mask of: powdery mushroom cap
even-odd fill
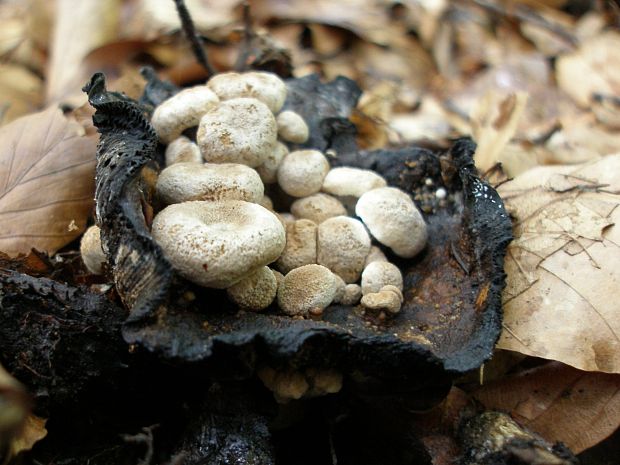
[[[370,250],[365,262],[365,269],[370,263],[375,262],[388,262],[387,258],[381,249],[377,246],[373,245]]]
[[[257,203],[261,201],[264,193],[264,187],[256,171],[245,165],[228,163],[224,164],[200,163],[176,163],[162,170],[157,181],[156,188],[157,195],[164,203],[169,204],[195,200],[242,200]]]
[[[305,219],[301,219],[287,225],[286,230],[286,245],[282,253],[276,262],[276,266],[281,272],[285,274],[294,269],[309,264],[315,264],[317,259],[317,226],[314,222]]]
[[[313,195],[296,200],[291,204],[291,211],[296,217],[308,219],[315,222],[318,225],[329,218],[337,216],[346,216],[347,212],[343,204],[337,199],[330,195],[322,193],[318,193]]]
[[[285,156],[280,165],[277,174],[278,182],[281,188],[288,194],[295,197],[305,197],[317,193],[321,188],[324,179],[329,170],[330,165],[327,159],[321,152],[314,150],[301,150],[292,152]]]
[[[382,187],[368,192],[361,196],[356,205],[355,212],[369,229],[371,234],[382,244],[390,247],[395,254],[404,258],[411,258],[420,252],[426,244],[427,238],[427,227],[420,212],[408,195],[399,189],[391,187]]]
[[[360,300],[362,296],[361,286],[357,284],[347,284],[342,295],[337,303],[344,305],[356,305]]]
[[[336,288],[336,293],[334,297],[334,302],[339,303],[341,303],[341,300],[345,292],[346,285],[347,285],[342,278],[338,275],[334,273],[334,277],[335,277],[337,283]]]
[[[272,151],[268,154],[266,159],[262,165],[256,167],[256,170],[260,176],[263,183],[268,184],[277,183],[277,172],[280,165],[285,156],[289,153],[288,148],[282,143],[278,141]]]
[[[361,283],[362,293],[365,295],[369,293],[379,292],[381,288],[388,285],[392,285],[402,291],[403,287],[403,278],[401,272],[397,266],[387,261],[376,261],[367,265],[362,272]]]
[[[284,277],[284,275],[278,271],[271,268],[270,269],[276,280],[277,284],[277,286],[278,290],[280,286],[283,281]]]
[[[338,216],[325,221],[318,226],[317,243],[317,263],[326,267],[338,275],[347,283],[353,283],[358,280],[363,269],[365,260],[371,247],[371,241],[367,231],[361,222],[350,217]]]
[[[277,140],[277,132],[275,118],[265,104],[253,98],[238,98],[218,103],[206,112],[200,121],[197,137],[197,142],[203,157],[205,161],[216,163],[241,163],[252,167],[256,167],[264,163],[273,150]]]
[[[90,273],[98,275],[102,273],[102,265],[108,261],[102,249],[100,234],[100,228],[94,224],[88,228],[82,237],[80,244],[80,251],[83,262]]]
[[[194,201],[171,205],[167,207],[154,217],[152,228],[152,236],[161,248],[167,258],[180,275],[197,284],[207,287],[225,289],[240,281],[245,276],[275,260],[281,253],[285,245],[285,231],[277,217],[260,205],[238,200],[225,200],[221,201]]]
[[[276,75],[272,73],[255,71],[255,72],[238,73],[232,72],[218,74],[214,76],[207,82],[207,86],[222,100],[228,100],[241,97],[251,97],[259,100],[265,104],[272,113],[277,113],[282,107],[286,99],[287,91],[286,86],[282,80]]]
[[[264,266],[255,271],[227,289],[228,298],[244,310],[259,311],[265,309],[272,303],[276,296],[277,292],[277,281],[275,276],[270,268]]]
[[[337,167],[331,169],[325,177],[321,191],[334,195],[344,197],[348,196],[359,197],[371,190],[388,185],[384,178],[373,171],[363,169],[348,167]]]
[[[203,159],[198,146],[188,138],[184,136],[180,136],[174,140],[166,147],[165,154],[165,161],[166,167],[176,163],[191,162],[201,163]]]
[[[384,288],[378,292],[365,294],[361,299],[361,305],[368,309],[376,311],[386,311],[389,313],[395,314],[400,311],[402,303],[402,293],[400,296],[393,290]],[[397,292],[399,290],[395,288]]]
[[[161,142],[168,144],[181,135],[184,130],[198,125],[203,115],[216,106],[219,100],[216,94],[206,86],[196,86],[190,88],[184,89],[163,102],[156,108],[152,115],[151,122]]]
[[[301,144],[307,141],[309,134],[309,129],[303,118],[298,114],[292,111],[283,111],[277,115],[276,120],[278,128],[278,136],[283,140],[289,142]]]
[[[331,271],[327,268],[323,266],[315,264],[310,264],[292,270],[286,275],[278,291],[277,299],[279,307],[285,314],[292,315],[306,315],[310,310],[317,309],[323,309],[329,306],[333,300],[337,289],[337,283]]]

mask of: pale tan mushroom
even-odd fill
[[[337,216],[346,216],[347,212],[342,203],[337,199],[330,195],[322,193],[316,193],[316,194],[298,199],[293,202],[291,206],[291,212],[298,218],[303,218],[311,220],[317,224],[321,223],[327,219]]]
[[[364,267],[367,267],[370,263],[379,261],[388,262],[387,258],[383,252],[380,248],[374,245],[371,248],[369,253],[366,259]]]
[[[355,283],[359,278],[371,246],[371,240],[361,221],[345,216],[339,216],[326,220],[318,226],[317,243],[317,263],[326,267],[338,275],[347,283]]]
[[[285,141],[300,144],[306,142],[309,136],[309,129],[303,118],[298,114],[292,111],[283,111],[277,115],[276,119],[278,127],[278,136]]]
[[[375,172],[370,170],[348,167],[337,167],[331,169],[325,177],[321,191],[340,197],[353,197],[358,198],[368,191],[387,185],[385,179]]]
[[[80,244],[80,250],[82,261],[90,273],[98,275],[102,273],[102,265],[108,261],[102,249],[102,245],[100,235],[100,228],[94,224],[88,228],[82,237]]]
[[[276,262],[276,266],[281,272],[285,274],[292,270],[301,266],[316,263],[317,257],[317,226],[313,221],[302,219],[287,225],[286,230],[286,245],[280,257]]]
[[[279,403],[286,403],[292,400],[296,400],[302,398],[306,393],[310,387],[305,377],[301,372],[290,370],[281,370],[277,371],[270,367],[261,367],[257,372],[258,376],[267,388],[273,392],[275,400]]]
[[[188,138],[184,136],[180,136],[168,144],[165,151],[165,160],[166,166],[171,166],[172,164],[186,162],[202,162],[202,156],[197,145]]]
[[[323,181],[329,169],[329,163],[325,157],[321,152],[314,150],[302,150],[292,152],[285,156],[280,165],[278,171],[278,183],[284,192],[295,197],[305,197],[317,193],[321,188]]]
[[[251,97],[259,100],[265,104],[272,113],[277,113],[282,107],[286,99],[287,91],[284,82],[276,75],[272,73],[257,71],[241,73],[230,72],[228,73],[221,73],[214,76],[207,82],[207,86],[222,100],[228,100],[241,97]]]
[[[252,167],[256,167],[264,163],[275,148],[277,135],[275,118],[265,104],[253,98],[237,98],[219,103],[206,112],[200,121],[197,137],[197,143],[205,161],[216,163],[241,163]]]
[[[365,294],[378,292],[383,286],[392,285],[402,291],[403,287],[403,278],[400,269],[395,265],[386,261],[376,261],[368,264],[364,269],[361,276],[361,283],[362,293]]]
[[[235,284],[249,274],[277,259],[285,247],[285,230],[275,214],[256,204],[238,200],[224,200],[222,201],[193,201],[170,205],[156,215],[152,225],[152,235],[173,267],[180,275],[197,284],[208,287],[225,289]]]
[[[278,141],[272,151],[267,156],[266,160],[259,166],[255,168],[264,184],[272,184],[277,182],[277,173],[280,165],[285,156],[289,153],[288,149],[285,145]]]
[[[361,196],[356,205],[356,213],[368,228],[373,237],[382,244],[388,246],[396,255],[406,258],[410,258],[416,255],[425,247],[427,239],[427,227],[422,215],[409,196],[399,189],[391,187],[383,187],[366,192]]]
[[[360,300],[362,296],[361,286],[357,284],[347,284],[342,295],[337,303],[344,305],[356,305]]]
[[[312,310],[322,310],[330,305],[333,300],[337,290],[337,283],[332,272],[325,267],[315,264],[309,264],[292,270],[286,275],[278,291],[277,299],[280,308],[286,315],[300,315],[304,316]]]
[[[260,311],[266,308],[272,303],[276,296],[277,292],[277,281],[275,276],[270,268],[264,266],[245,277],[238,282],[227,289],[228,297],[241,308],[245,310],[256,311]]]
[[[388,313],[395,314],[399,312],[403,301],[402,294],[395,286],[385,286],[378,292],[365,294],[361,299],[361,305],[366,308],[375,311],[387,311]]]
[[[205,86],[197,86],[188,88],[182,90],[157,106],[151,118],[151,123],[157,134],[160,141],[167,144],[179,137],[184,130],[198,125],[203,115],[215,106],[216,106],[219,100],[215,93]]]
[[[177,203],[194,200],[244,200],[250,202],[259,203],[263,197],[264,187],[256,171],[246,165],[227,163],[222,164],[204,163],[176,163],[162,170],[156,184],[156,191],[159,198],[166,204]]]

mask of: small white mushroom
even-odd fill
[[[361,299],[361,305],[368,309],[376,311],[386,311],[389,313],[395,314],[400,311],[402,303],[402,294],[399,296],[394,290],[383,288],[379,292],[366,294]],[[397,291],[399,289],[393,288]]]
[[[292,111],[283,111],[277,115],[276,119],[278,128],[278,136],[284,141],[300,144],[306,142],[309,136],[309,129],[306,123],[300,115]]]
[[[278,258],[285,246],[285,230],[275,214],[256,204],[238,200],[224,200],[222,201],[193,201],[170,205],[156,215],[152,225],[152,235],[173,267],[180,275],[197,284],[207,287],[225,289],[240,281],[243,277]]]
[[[222,100],[228,100],[240,97],[252,97],[259,100],[265,104],[272,113],[277,113],[282,107],[286,99],[287,89],[283,81],[276,75],[271,73],[255,71],[240,74],[233,72],[217,74],[208,81],[207,86]]]
[[[197,142],[203,157],[205,161],[217,163],[240,163],[253,167],[257,167],[265,162],[274,149],[277,139],[277,135],[275,118],[265,104],[253,98],[238,98],[218,103],[206,112],[200,121],[197,137]]]
[[[292,270],[286,275],[278,291],[277,299],[279,307],[285,314],[292,315],[305,315],[312,310],[321,310],[329,306],[333,300],[337,289],[337,283],[332,272],[325,267],[315,264],[310,264]]]
[[[174,140],[166,147],[165,154],[165,162],[166,166],[171,166],[172,164],[186,162],[202,162],[203,158],[197,145],[188,138],[184,136],[180,136]]]
[[[282,143],[278,141],[272,151],[268,155],[264,163],[256,168],[256,170],[260,176],[263,183],[268,184],[277,183],[277,172],[282,160],[289,152],[287,147]]]
[[[340,299],[337,303],[344,305],[356,305],[361,300],[362,294],[361,287],[357,284],[347,284],[345,287],[344,292]]]
[[[272,303],[276,296],[277,292],[277,281],[275,276],[270,268],[264,266],[245,277],[238,282],[227,289],[228,297],[241,308],[246,310],[257,311],[265,309]]]
[[[246,165],[227,163],[222,164],[204,163],[176,163],[162,170],[156,184],[156,191],[159,198],[166,204],[171,204],[194,200],[208,200],[212,201],[228,199],[233,200],[243,200],[256,203],[260,202],[264,193],[264,187],[256,171]]]
[[[286,245],[282,253],[276,262],[276,266],[281,272],[285,274],[292,270],[301,266],[316,263],[317,257],[317,226],[314,222],[305,219],[301,219],[287,225],[286,230]]]
[[[290,213],[284,212],[277,212],[276,214],[278,218],[282,224],[285,229],[289,226],[288,225],[293,223],[298,219],[295,216]]]
[[[334,302],[339,303],[341,303],[341,300],[345,292],[346,286],[347,285],[342,278],[338,275],[334,273],[334,276],[336,280],[337,284],[336,288],[336,293],[334,297]]]
[[[369,253],[366,259],[365,264],[364,266],[367,267],[370,263],[375,262],[388,262],[387,258],[381,249],[377,246],[372,245]]]
[[[154,110],[151,120],[151,123],[157,134],[160,141],[167,144],[178,138],[185,129],[198,125],[202,116],[208,111],[217,105],[219,99],[212,90],[205,86],[197,86],[184,89],[163,102]]]
[[[267,209],[271,211],[274,211],[273,203],[270,197],[263,195],[261,198],[257,203]]]
[[[276,280],[277,284],[277,285],[278,290],[284,278],[284,275],[278,271],[271,268],[270,269]]]
[[[371,246],[371,241],[367,231],[360,221],[346,216],[339,216],[326,220],[318,226],[317,243],[317,263],[326,267],[338,275],[347,283],[353,283],[358,280],[363,269],[364,263]]]
[[[384,285],[379,291],[379,292],[388,291],[395,293],[399,298],[401,305],[404,301],[404,297],[402,293],[401,289],[393,285]]]
[[[352,196],[357,198],[363,195],[364,193],[377,188],[387,186],[385,179],[375,172],[370,170],[348,167],[337,167],[332,169],[326,174],[321,191],[337,196],[342,197]]]
[[[382,187],[363,194],[357,202],[355,212],[369,229],[371,234],[382,244],[390,247],[395,254],[401,257],[410,258],[419,253],[425,246],[427,239],[427,227],[422,215],[409,196],[404,192],[396,188],[388,187]]]
[[[378,292],[383,287],[387,285],[392,285],[402,291],[403,287],[403,278],[401,272],[397,266],[387,261],[376,261],[367,265],[362,272],[361,281],[361,286],[363,295]]]
[[[80,251],[83,263],[90,273],[98,275],[102,273],[102,265],[108,261],[102,249],[100,234],[100,228],[94,224],[88,228],[82,237],[80,244]]]
[[[321,152],[314,150],[302,150],[292,152],[285,156],[279,167],[277,176],[280,187],[288,194],[295,197],[305,197],[317,193],[321,188],[324,179],[329,169],[329,163],[325,157]]]
[[[313,195],[295,200],[291,206],[291,211],[297,218],[306,218],[319,224],[329,218],[337,216],[346,216],[346,209],[340,201],[334,197],[323,193],[318,193]]]

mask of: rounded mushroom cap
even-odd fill
[[[289,152],[287,146],[278,141],[273,149],[269,154],[263,164],[257,167],[256,170],[260,176],[263,183],[268,184],[277,183],[277,175],[278,169],[283,159]]]
[[[87,229],[82,237],[80,244],[80,253],[84,264],[90,273],[98,275],[102,273],[102,265],[108,261],[102,249],[100,234],[100,228],[95,225],[88,227]]]
[[[402,291],[403,287],[403,278],[401,272],[397,266],[387,261],[376,261],[367,265],[362,272],[361,283],[362,293],[365,294],[379,292],[381,288],[388,285],[392,285]]]
[[[286,230],[286,245],[282,253],[276,263],[278,269],[285,274],[294,269],[304,265],[316,263],[317,257],[317,243],[316,239],[317,233],[317,226],[313,221],[302,219],[287,225]]]
[[[315,150],[301,150],[292,152],[285,156],[280,165],[277,174],[278,182],[281,188],[288,194],[295,197],[305,197],[317,193],[321,188],[324,179],[329,169],[329,163],[325,156],[320,152]]]
[[[361,298],[361,305],[368,309],[378,311],[386,311],[393,314],[397,313],[401,310],[402,301],[398,294],[392,290],[387,289],[383,289],[375,293],[368,293]]]
[[[197,125],[205,113],[217,105],[219,100],[216,94],[206,86],[196,86],[190,88],[184,89],[163,102],[156,108],[152,115],[151,122],[161,142],[165,143],[169,143],[181,135],[184,130]]]
[[[367,191],[388,185],[385,179],[375,172],[370,170],[348,167],[337,167],[331,169],[325,177],[321,190],[330,194],[343,197],[346,196],[360,197]]]
[[[345,305],[355,305],[361,300],[362,294],[361,287],[357,284],[347,284],[341,297],[338,303]]]
[[[315,222],[318,225],[329,218],[337,216],[346,216],[347,212],[343,204],[336,198],[327,194],[322,193],[318,193],[313,195],[295,200],[291,206],[291,211],[296,217],[308,219]]]
[[[356,205],[356,213],[368,228],[373,236],[382,244],[390,247],[395,254],[401,257],[410,258],[414,256],[424,248],[427,240],[427,227],[420,212],[411,199],[406,193],[396,188],[388,187],[383,187],[367,192],[361,196]]]
[[[240,307],[245,310],[258,311],[265,309],[272,303],[276,296],[277,292],[277,281],[275,276],[270,268],[263,266],[227,289],[227,293],[230,299]]]
[[[337,288],[337,283],[332,272],[324,266],[314,264],[310,264],[292,270],[286,275],[278,291],[277,299],[279,307],[285,314],[292,315],[304,315],[313,309],[323,309],[330,305],[334,298]]]
[[[367,267],[370,263],[375,262],[381,261],[386,262],[388,261],[387,258],[381,249],[377,246],[373,245],[370,250],[365,262],[365,267]]]
[[[191,162],[201,163],[203,159],[199,149],[197,145],[185,136],[180,136],[172,141],[166,148],[165,153],[165,161],[166,167],[176,163]]]
[[[238,200],[225,200],[221,201],[193,201],[170,205],[155,216],[152,227],[152,236],[161,248],[167,258],[180,275],[199,285],[223,289],[231,286],[253,271],[274,261],[281,253],[285,245],[285,231],[277,217],[260,205]]]
[[[253,167],[257,167],[265,162],[274,149],[277,139],[276,123],[274,117],[265,104],[253,98],[238,98],[218,103],[206,112],[200,121],[197,137],[197,142],[203,157],[205,161],[217,163],[240,163]]]
[[[371,240],[366,230],[361,222],[350,217],[338,216],[325,221],[318,226],[317,243],[317,263],[326,267],[338,275],[347,283],[352,283],[358,280],[363,269],[364,263],[371,246]]]
[[[266,72],[254,71],[240,74],[233,72],[218,74],[214,76],[207,82],[207,86],[222,100],[228,100],[241,97],[251,97],[259,100],[265,104],[272,113],[277,113],[282,107],[286,99],[287,91],[286,86],[282,80],[275,74]]]
[[[183,163],[176,163],[162,170],[157,181],[156,188],[157,195],[164,203],[169,204],[195,200],[207,200],[212,201],[228,199],[233,200],[243,200],[256,203],[260,202],[264,193],[264,187],[257,172],[248,166],[239,164]]]
[[[306,142],[309,136],[309,129],[303,118],[298,114],[292,111],[284,111],[277,115],[276,120],[278,128],[278,136],[284,141],[300,144]]]
[[[345,292],[346,286],[347,285],[342,278],[338,275],[334,273],[334,276],[336,280],[337,284],[336,289],[336,293],[334,297],[334,302],[339,303],[341,303],[341,300]]]
[[[286,403],[292,400],[300,399],[307,392],[310,387],[305,377],[301,372],[289,370],[283,371],[277,371],[270,367],[262,367],[257,372],[258,376],[267,388],[272,391],[277,402],[282,403]]]

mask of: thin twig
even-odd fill
[[[181,22],[183,30],[186,36],[191,43],[192,49],[197,61],[204,67],[210,77],[216,73],[209,61],[205,51],[202,39],[197,32],[190,14],[185,4],[184,0],[174,0]]]
[[[251,50],[252,42],[255,36],[255,33],[253,27],[249,1],[243,1],[243,36],[239,53],[234,67],[236,71],[245,71],[247,68],[247,60]]]

